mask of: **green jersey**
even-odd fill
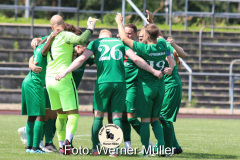
[[[116,38],[103,38],[92,41],[88,44],[87,49],[92,51],[93,52],[95,56],[95,60],[97,67],[97,79],[96,83],[98,84],[108,82],[125,82],[125,77],[124,64],[123,60],[125,53],[129,48],[120,40]]]
[[[84,72],[86,64],[89,64],[90,66],[94,64],[94,60],[93,57],[91,57],[86,61],[84,62],[82,66],[72,72],[72,75],[77,89],[82,79]]]
[[[162,42],[155,44],[145,44],[138,42],[134,41],[133,48],[133,50],[137,52],[137,54],[141,57],[152,67],[157,70],[161,70],[162,71],[164,70],[165,60],[166,56],[169,56],[170,54],[168,50],[167,52],[167,47],[166,42]],[[163,83],[163,78],[159,79],[152,74],[140,68],[139,69],[139,80],[143,82],[143,84],[149,84],[158,85],[156,86],[162,85],[161,82]]]
[[[133,86],[131,85],[135,85],[133,84],[138,81],[138,67],[136,65],[129,57],[125,55],[124,58],[124,63],[125,73],[126,89],[128,90]]]
[[[172,74],[170,75],[164,75],[164,78],[165,86],[169,88],[169,87],[173,87],[178,85],[182,85],[181,82],[180,76],[178,72],[176,63],[174,58],[173,51],[174,49],[169,42],[166,41],[167,45],[168,48],[170,52],[172,59],[173,57],[174,63],[174,69],[173,67]],[[167,61],[165,61],[165,67],[169,67],[169,65]],[[158,42],[163,41],[161,40],[165,41],[164,39],[159,39]]]
[[[46,43],[44,43],[40,45],[36,47],[36,48],[33,53],[33,63],[34,63],[38,62],[37,66],[42,67],[42,71],[39,73],[35,73],[32,71],[30,71],[31,76],[33,81],[36,85],[39,85],[44,86],[45,84],[46,67],[47,65],[47,58],[42,56],[41,52],[45,44]]]
[[[91,34],[90,31],[86,30],[81,36],[78,36],[71,32],[65,31],[60,32],[55,38],[52,43],[50,50],[50,54],[47,55],[48,64],[47,69],[47,74],[46,76],[50,77],[54,77],[58,74],[63,72],[69,67],[72,62],[73,46],[78,44],[81,45],[86,43],[89,39]],[[72,73],[68,74],[67,73],[66,77],[71,77],[72,75]]]

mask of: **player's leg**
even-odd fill
[[[141,141],[143,146],[143,150],[142,154],[144,155],[149,154],[151,153],[147,153],[149,146],[150,131],[149,126],[150,126],[150,122],[152,107],[152,100],[148,97],[151,97],[151,90],[148,86],[144,86],[141,84],[139,84],[137,92],[136,101],[136,113],[141,119],[141,124],[140,133]]]
[[[97,152],[97,147],[99,143],[98,135],[99,131],[103,125],[103,122],[104,112],[107,112],[108,110],[109,101],[109,97],[111,97],[112,88],[110,83],[103,83],[101,84],[95,84],[95,88],[93,101],[94,115],[94,121],[92,127],[92,138],[91,136],[92,142],[92,154],[95,155],[99,155],[101,154]]]
[[[181,154],[183,151],[177,140],[174,130],[174,126],[173,128],[173,147],[175,147],[174,152],[174,154]]]
[[[56,128],[57,135],[59,143],[59,153],[64,154],[65,152],[63,149],[63,143],[65,139],[66,135],[66,130],[67,114],[62,109],[62,105],[60,100],[59,91],[61,88],[62,90],[61,83],[59,83],[63,81],[56,81],[55,78],[50,77],[46,77],[46,83],[47,93],[48,93],[51,105],[51,110],[55,110],[57,111]]]
[[[126,87],[125,83],[112,83],[113,87],[113,91],[111,97],[111,101],[109,105],[111,107],[111,111],[113,114],[113,124],[115,124],[119,126],[122,130],[122,113],[124,112],[125,108],[126,89]]]
[[[175,134],[174,132],[173,123],[176,119],[177,114],[181,103],[181,86],[174,86],[176,87],[166,88],[165,93],[164,99],[162,107],[161,114],[164,120],[162,124],[163,125],[164,137],[165,143],[165,147],[168,147],[172,149],[174,140],[174,136]]]
[[[103,122],[104,112],[98,111],[99,110],[94,110],[94,121],[92,127],[92,151],[93,155],[99,155],[99,153],[97,151],[97,147],[99,143],[98,135],[99,131],[102,127],[103,126]]]
[[[44,153],[44,151],[42,151],[39,147],[40,143],[42,139],[43,133],[43,127],[45,116],[37,116],[37,117],[34,124],[34,132],[33,141],[33,145],[32,149],[30,153]]]
[[[149,154],[151,154],[147,151],[149,150],[149,146],[150,132],[150,118],[141,118],[141,125],[140,134],[141,140],[143,147],[143,153],[144,155]]]
[[[156,139],[157,139],[157,148],[155,150],[160,148],[160,146],[164,146],[165,144],[164,139],[163,128],[161,124],[160,125],[159,117],[161,109],[164,96],[164,91],[165,87],[163,86],[160,87],[155,87],[151,90],[153,90],[155,94],[156,93],[154,98],[153,101],[153,106],[151,116],[151,123],[152,129]]]
[[[27,145],[26,152],[30,152],[33,146],[33,142],[34,130],[34,124],[36,117],[37,116],[28,116],[28,119],[26,125],[27,142]]]
[[[45,136],[45,146],[48,150],[53,151],[57,151],[57,150],[54,144],[53,145],[53,140],[56,130],[56,124],[57,112],[55,111],[50,110],[50,117],[46,125]]]
[[[25,79],[22,84],[22,95],[21,93],[22,99],[22,104],[21,115],[27,115],[27,98],[25,94],[27,94],[25,90],[25,85],[26,87],[25,83]],[[26,126],[24,127],[22,127],[18,129],[18,133],[20,136],[22,142],[27,148],[28,143],[27,145],[27,139]],[[29,150],[31,149],[27,150],[27,151],[31,151]]]
[[[45,140],[46,138],[45,132],[48,132],[46,131],[50,129],[48,128],[47,127],[50,115],[50,108],[45,108],[45,115],[46,113],[43,126],[43,132],[41,141],[39,146],[43,151],[48,152],[53,152],[49,150],[44,146],[43,140],[45,135]]]
[[[57,112],[56,126],[56,130],[59,143],[59,153],[64,154],[65,152],[64,148],[63,150],[63,145],[66,135],[66,130],[67,116],[66,112],[63,112],[62,109],[58,109]]]
[[[127,113],[123,113],[122,118],[122,127],[124,139],[125,147],[126,149],[131,147],[131,126],[129,122],[128,123]]]
[[[67,120],[68,118],[66,125],[66,135],[65,140],[63,145],[64,149],[66,145],[69,149],[70,148],[73,137],[77,129],[79,117],[78,108],[79,106],[78,95],[73,78],[64,78],[66,79],[62,79],[59,84],[59,92],[62,108],[67,114]],[[72,152],[70,151],[66,154],[71,154]]]

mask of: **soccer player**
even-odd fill
[[[46,85],[48,92],[51,104],[51,109],[57,111],[56,129],[58,134],[59,146],[59,153],[66,155],[73,153],[70,151],[66,151],[66,146],[71,144],[72,138],[76,131],[79,117],[78,110],[79,103],[78,102],[78,96],[75,84],[73,81],[72,74],[68,74],[62,81],[56,81],[55,76],[65,70],[69,67],[72,61],[73,49],[73,45],[82,45],[87,43],[95,27],[96,21],[98,20],[90,17],[87,22],[88,26],[87,30],[83,34],[78,36],[70,32],[64,31],[64,22],[61,16],[55,14],[51,19],[51,26],[54,31],[58,30],[62,31],[58,36],[54,37],[50,36],[46,44],[51,44],[51,47],[44,47],[42,51],[42,55],[47,57],[48,62],[46,76]],[[51,54],[47,54],[49,50]]]
[[[176,122],[177,115],[181,104],[182,94],[182,85],[180,76],[178,72],[176,62],[177,62],[178,65],[180,62],[178,57],[184,58],[186,57],[186,54],[182,48],[177,45],[171,37],[170,36],[167,40],[167,44],[170,51],[172,58],[177,57],[175,60],[176,61],[173,70],[171,75],[164,75],[165,90],[165,94],[162,107],[160,114],[160,120],[162,124],[164,133],[165,147],[168,147],[172,149],[172,147],[176,147],[175,151],[174,149],[174,154],[178,154],[182,153],[182,150],[177,141],[174,130],[173,122]],[[147,18],[149,22],[153,24],[152,17],[149,11],[147,9],[148,18]],[[165,41],[165,40],[161,34],[159,37],[159,41]],[[166,60],[165,67],[169,67],[169,64]]]
[[[125,75],[123,60],[124,53],[130,58],[141,68],[145,69],[156,77],[161,78],[162,76],[161,72],[154,69],[147,64],[144,60],[137,56],[136,56],[134,52],[122,43],[122,41],[116,38],[111,38],[112,35],[110,31],[104,30],[100,32],[99,39],[92,41],[88,46],[86,51],[79,57],[75,60],[67,70],[60,74],[56,76],[56,80],[60,80],[75,69],[81,66],[84,62],[87,59],[94,54],[97,67],[97,80],[95,86],[94,98],[93,102],[94,114],[94,120],[92,130],[92,134],[93,150],[92,148],[93,155],[99,155],[96,148],[99,142],[98,137],[98,133],[102,125],[104,113],[110,109],[112,113],[113,123],[117,125],[122,128],[121,117],[125,107],[124,103],[126,94]]]
[[[141,141],[145,149],[144,156],[148,150],[150,133],[149,125],[151,121],[151,123],[154,134],[158,142],[157,146],[164,145],[163,131],[158,118],[160,113],[162,103],[164,96],[164,79],[156,79],[155,77],[141,69],[139,69],[139,78],[137,98],[137,102],[136,113],[141,119],[141,129],[140,131]],[[155,69],[162,71],[164,71],[164,65],[166,56],[169,61],[171,67],[166,71],[170,75],[173,67],[173,60],[170,54],[167,50],[166,42],[157,43],[157,39],[159,32],[159,30],[156,25],[152,24],[147,25],[142,29],[143,33],[143,41],[148,45],[138,42],[134,41],[128,38],[124,30],[122,23],[122,17],[119,12],[115,18],[118,25],[118,30],[122,41],[136,52],[140,56],[146,61]]]
[[[34,50],[33,60],[39,67],[43,67],[41,69],[39,68],[35,71],[37,72],[41,70],[41,72],[37,73],[36,73],[31,70],[27,76],[24,80],[22,84],[22,115],[28,115],[28,118],[26,126],[27,140],[27,145],[26,152],[35,153],[46,153],[40,149],[39,146],[40,142],[42,138],[43,129],[43,125],[45,117],[45,107],[46,103],[45,96],[45,92],[44,87],[45,83],[46,65],[47,61],[45,57],[42,57],[41,52],[42,48],[46,45],[44,44],[46,41],[46,37],[44,41],[43,39],[40,44]],[[53,32],[52,36],[54,37],[58,34],[57,30],[56,32]]]
[[[141,125],[140,121],[136,118],[135,114],[136,96],[137,92],[138,74],[138,69],[136,65],[129,57],[125,56],[124,57],[125,79],[126,81],[126,94],[125,107],[126,105],[125,111],[127,115],[123,114],[122,122],[123,126],[123,132],[124,136],[125,148],[131,148],[131,125],[135,130],[140,136],[140,131]],[[137,28],[135,24],[129,23],[124,28],[127,35],[129,39],[136,40],[137,38]],[[152,144],[149,140],[149,144],[152,145]]]
[[[77,88],[78,88],[83,76],[86,65],[86,64],[90,65],[90,66],[94,64],[94,58],[92,57],[90,57],[82,66],[72,72],[72,74],[76,87]],[[78,57],[86,50],[87,46],[89,43],[89,42],[87,44],[81,45],[77,45],[75,48],[74,46],[73,59],[74,60]]]

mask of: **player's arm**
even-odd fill
[[[90,17],[89,16],[87,23],[88,26],[86,31],[85,31],[79,36],[74,34],[70,34],[65,37],[64,39],[66,43],[68,43],[76,45],[82,45],[86,44],[89,40],[95,28],[95,25],[98,20],[99,19],[97,19]]]
[[[167,53],[167,58],[166,56],[169,66],[170,67],[165,67],[164,70],[164,74],[171,75],[172,73],[172,71],[174,67],[174,61],[170,54],[168,55]]]
[[[52,42],[54,39],[62,30],[58,30],[60,29],[56,30],[50,35],[48,40],[44,46],[44,47],[41,52],[41,54],[45,57],[47,54],[51,46]]]
[[[147,21],[152,24],[154,23],[152,19],[152,17],[151,13],[147,10],[146,9],[147,17]]]
[[[140,57],[136,55],[132,49],[128,49],[126,52],[126,54],[138,67],[147,71],[151,73],[155,76],[159,78],[159,79],[162,78],[163,75],[161,71],[156,70],[146,63],[147,62]]]
[[[72,63],[64,72],[57,75],[56,75],[55,79],[57,80],[61,80],[63,78],[69,73],[73,71],[82,66],[82,65],[87,59],[93,55],[93,52],[87,49],[88,50],[85,50],[83,54],[74,60]]]
[[[188,55],[184,52],[184,51],[182,47],[178,46],[174,41],[173,38],[169,37],[168,37],[166,41],[168,41],[175,50],[177,53],[179,57],[184,58]]]
[[[123,20],[121,13],[118,13],[115,18],[116,22],[118,25],[118,29],[119,35],[121,39],[125,44],[131,48],[133,48],[133,44],[134,42],[133,40],[128,38],[126,32],[125,34],[125,30],[124,30],[122,22]]]
[[[36,66],[38,63],[39,62],[35,62],[34,64],[33,59],[33,55],[31,58],[30,56],[29,63],[29,67],[33,72],[38,73],[42,71],[42,67]]]
[[[34,38],[31,42],[31,46],[34,50],[42,40],[41,38]]]

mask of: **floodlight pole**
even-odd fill
[[[30,37],[33,38],[34,26],[34,9],[35,5],[34,0],[32,0],[32,4],[31,8],[32,12],[32,20],[31,29],[31,33]]]
[[[126,1],[124,0],[122,0],[122,11],[123,23],[122,21],[123,25],[124,27],[125,25],[125,9]]]
[[[79,15],[80,5],[80,1],[82,0],[78,0],[77,3],[77,27],[79,27]]]

